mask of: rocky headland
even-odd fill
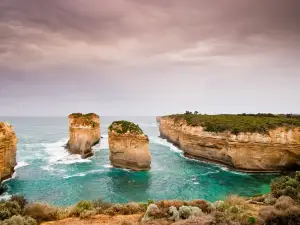
[[[263,114],[251,115],[244,114],[238,115],[200,115],[187,112],[186,114],[180,114],[158,117],[157,120],[159,127],[161,137],[166,139],[183,150],[186,156],[202,160],[206,160],[222,164],[234,169],[252,172],[275,172],[285,170],[295,170],[300,167],[300,116]]]
[[[133,123],[126,121],[114,121],[110,126],[108,132],[109,136],[108,143],[109,141],[110,156],[110,160],[112,165],[118,167],[126,168],[139,171],[140,170],[149,170],[151,162],[151,155],[149,149],[149,142],[148,138],[139,127],[139,126]]]
[[[14,168],[16,165],[16,158],[17,142],[17,138],[14,131],[12,126],[7,123],[4,122],[0,122],[0,183],[5,179],[10,178],[11,176],[14,172]]]
[[[74,113],[69,116],[69,140],[66,147],[70,153],[75,154],[81,154],[82,158],[86,158],[92,156],[93,154],[92,148],[95,144],[99,143],[101,137],[100,134],[100,120],[99,116],[93,113],[85,114],[78,113]]]

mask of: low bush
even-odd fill
[[[81,219],[86,219],[91,217],[95,215],[96,215],[96,211],[94,210],[85,210],[81,212],[79,216]]]
[[[81,216],[79,215],[84,211],[89,211],[94,209],[93,204],[91,201],[81,200],[83,201],[80,201],[75,205],[71,211],[71,215],[77,216]]]
[[[3,220],[8,219],[13,216],[21,214],[22,211],[21,208],[17,202],[13,201],[0,201],[0,220]]]
[[[93,207],[96,208],[100,208],[104,210],[109,208],[113,206],[113,204],[105,201],[103,199],[99,198],[99,199],[92,201]]]
[[[43,221],[49,221],[56,220],[57,216],[57,209],[54,207],[47,204],[36,202],[38,203],[32,203],[27,205],[24,210],[24,214],[33,218],[39,223]]]
[[[10,201],[14,201],[18,203],[21,208],[22,211],[28,203],[28,201],[23,197],[25,196],[17,195],[13,195],[10,199]]]
[[[37,221],[36,220],[32,218],[27,216],[23,217],[19,215],[15,215],[10,218],[5,220],[1,223],[1,220],[0,223],[2,225],[37,225]]]
[[[271,186],[271,193],[274,197],[278,198],[281,196],[288,196],[295,200],[299,202],[300,201],[299,196],[300,182],[298,181],[299,171],[296,175],[296,177],[294,178],[288,176],[284,176],[276,179],[272,181]]]
[[[173,119],[175,123],[181,121],[185,121],[188,125],[193,126],[200,126],[204,127],[206,131],[211,132],[225,132],[227,131],[236,134],[243,132],[256,132],[265,134],[269,133],[267,132],[278,127],[287,127],[288,129],[300,126],[300,117],[289,117],[285,115],[259,114],[254,114],[250,115],[246,114],[241,114],[237,115],[231,114],[209,115],[187,113],[185,114],[177,114],[166,116],[164,117],[169,117]]]

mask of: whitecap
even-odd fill
[[[102,166],[105,168],[113,168],[113,166],[109,164],[105,165]]]
[[[62,139],[62,140],[52,143],[45,143],[41,145],[45,148],[45,150],[49,157],[48,156],[48,160],[49,164],[64,164],[83,163],[87,163],[92,161],[89,159],[82,159],[80,154],[71,154],[66,150],[64,146],[67,142],[67,139]]]
[[[89,174],[100,173],[98,172],[103,172],[103,169],[100,169],[96,170],[92,170],[85,172],[83,172],[71,175],[63,176],[64,179],[66,179],[74,177],[81,177],[85,176]]]
[[[159,137],[149,137],[150,143],[153,143],[165,146],[169,148],[171,150],[178,153],[182,153],[184,152],[177,147],[176,146],[169,142],[165,139],[163,139]]]
[[[1,196],[0,194],[0,201],[3,200],[9,200],[12,196],[13,195],[9,195],[9,194],[5,192],[5,194],[4,192]]]
[[[17,164],[14,169],[16,170],[22,167],[24,167],[30,165],[30,164],[24,161],[20,161],[22,162],[17,162]]]
[[[199,182],[193,182],[193,184],[199,184]]]
[[[207,172],[203,174],[199,175],[202,176],[206,176],[206,175],[219,173],[221,171],[210,171],[208,172]]]

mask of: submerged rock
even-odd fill
[[[84,159],[93,155],[92,147],[100,141],[100,120],[99,116],[93,113],[85,114],[78,113],[74,113],[69,116],[69,140],[66,147],[70,153],[75,154],[80,154]]]
[[[0,183],[5,179],[10,178],[11,176],[14,172],[14,168],[16,165],[16,158],[17,142],[17,138],[14,131],[12,126],[7,123],[4,122],[0,122]]]
[[[115,121],[110,125],[108,133],[109,133],[109,140],[108,138],[110,153],[110,160],[112,165],[119,167],[131,169],[136,170],[149,170],[151,162],[151,155],[149,151],[149,140],[148,138],[139,127],[139,126],[133,123],[126,121]]]

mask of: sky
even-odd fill
[[[255,113],[260,112],[283,113],[300,113],[300,0],[130,0],[0,0],[0,116],[65,116],[73,112],[95,112],[102,116],[152,116],[183,112],[187,110],[210,114],[227,113]]]

